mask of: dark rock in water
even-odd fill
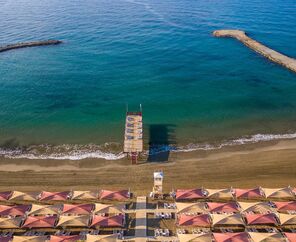
[[[30,47],[40,46],[51,45],[55,45],[63,43],[62,41],[58,40],[47,40],[43,41],[39,41],[29,42],[24,42],[13,44],[8,45],[1,47],[0,48],[0,52],[2,52],[14,49]]]

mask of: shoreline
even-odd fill
[[[8,145],[0,147],[0,158],[15,159],[44,160],[70,160],[101,159],[111,161],[124,159],[126,155],[122,150],[122,144],[113,142],[102,144],[56,144],[36,144],[24,146],[14,146]],[[167,144],[146,146],[141,155],[145,158],[150,157],[155,157],[163,155],[166,153],[186,153],[196,151],[214,151],[229,147],[234,147],[244,145],[248,145],[274,141],[277,142],[283,140],[291,140],[296,139],[296,133],[286,133],[282,134],[257,134],[249,136],[243,136],[239,138],[224,140],[220,142],[208,143],[190,143],[185,145],[183,144]]]
[[[111,161],[100,159],[70,160],[45,160],[11,159],[0,158],[0,190],[14,189],[17,190],[32,191],[38,188],[55,191],[72,188],[79,189],[116,188],[130,188],[134,191],[140,194],[145,194],[152,189],[152,172],[157,169],[163,169],[165,176],[165,190],[169,191],[173,188],[192,188],[204,186],[214,188],[233,187],[238,186],[243,188],[247,188],[259,186],[271,187],[296,186],[296,140],[282,140],[280,141],[275,141],[221,148],[220,150],[183,152],[177,153],[171,152],[169,155],[169,162],[155,162],[145,163],[135,166],[130,165],[130,161],[123,159]]]
[[[215,149],[205,150],[200,150],[169,152],[169,160],[166,162],[151,162],[147,161],[148,155],[143,155],[141,161],[138,166],[148,166],[159,165],[161,164],[165,166],[174,162],[199,161],[205,158],[208,159],[213,159],[227,157],[238,154],[240,155],[249,154],[255,152],[263,152],[283,150],[296,149],[296,140],[280,140],[278,141],[274,140],[272,141],[262,142],[232,146],[229,146]],[[69,159],[39,159],[17,158],[10,158],[0,157],[0,169],[10,172],[26,171],[30,170],[35,171],[51,171],[66,170],[70,171],[77,170],[100,169],[102,166],[107,167],[106,163],[111,166],[115,165],[130,166],[129,160],[125,157],[115,160],[108,160],[101,158],[90,158],[73,160]],[[6,166],[8,169],[1,169]],[[92,163],[96,163],[96,165],[92,165]],[[156,155],[166,152],[161,152]],[[8,168],[11,166],[11,169]]]

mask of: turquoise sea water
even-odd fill
[[[91,156],[96,157],[100,149],[119,151],[122,145],[126,103],[130,110],[137,110],[140,102],[143,106],[145,147],[152,143],[168,145],[205,148],[209,146],[279,138],[296,138],[296,74],[268,61],[233,39],[222,39],[211,36],[211,32],[217,29],[242,29],[255,39],[280,52],[296,58],[296,2],[292,0],[281,1],[245,0],[98,0],[50,1],[0,0],[0,45],[22,41],[56,39],[64,41],[63,45],[21,49],[0,53],[0,154],[5,155],[15,153],[34,156],[36,150],[43,149],[56,155],[71,150],[73,157],[83,153],[85,157]],[[105,143],[113,144],[106,147]]]

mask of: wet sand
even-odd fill
[[[88,190],[101,188],[110,189],[130,188],[139,195],[146,195],[152,189],[152,172],[158,169],[162,169],[165,174],[165,189],[168,193],[172,188],[184,188],[205,187],[209,188],[240,187],[245,188],[259,186],[269,187],[296,186],[296,140],[286,140],[288,141],[258,143],[251,145],[242,145],[219,150],[207,151],[198,151],[183,153],[169,153],[169,162],[148,162],[135,166],[131,166],[129,161],[125,159],[114,161],[109,161],[96,159],[76,160],[39,160],[17,159],[0,159],[0,190],[21,190],[25,191],[42,190],[58,191],[71,189]]]

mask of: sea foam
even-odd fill
[[[95,159],[116,160],[124,158],[125,156],[124,152],[119,152],[111,151],[112,148],[118,150],[118,144],[112,143],[107,143],[103,145],[87,144],[89,145],[69,145],[71,144],[55,145],[44,144],[40,145],[34,145],[26,147],[22,147],[13,149],[6,149],[0,148],[0,155],[6,158],[17,159],[25,158],[26,159],[44,159],[67,160],[80,160],[89,158],[90,159]]]
[[[222,142],[222,143],[217,145],[209,144],[191,144],[181,147],[180,147],[176,150],[171,150],[174,151],[183,152],[187,152],[199,150],[207,150],[220,149],[224,147],[231,146],[241,145],[262,142],[266,142],[275,140],[294,139],[296,138],[296,133],[291,133],[289,134],[258,134],[250,136],[243,137],[227,141]]]
[[[76,144],[52,145],[46,144],[15,148],[11,149],[7,148],[0,148],[0,156],[12,159],[43,159],[66,160],[100,159],[111,160],[118,160],[123,158],[127,155],[120,151],[122,145],[118,143],[106,143],[103,145],[94,145],[96,144],[80,145]],[[153,155],[165,152],[189,152],[201,150],[212,150],[219,149],[226,147],[263,142],[267,142],[273,140],[296,139],[296,133],[291,133],[287,134],[258,134],[224,141],[219,144],[202,143],[192,144],[188,144],[183,146],[165,145],[153,145],[143,153],[146,155]]]

